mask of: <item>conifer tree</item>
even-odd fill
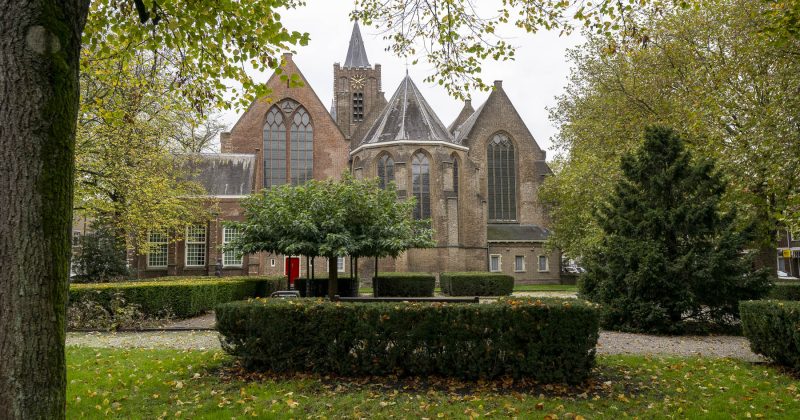
[[[588,256],[586,263],[589,270],[581,286],[582,295],[603,305],[603,320],[605,327],[614,329],[673,333],[682,331],[691,320],[725,323],[736,319],[738,300],[759,298],[769,286],[765,272],[755,270],[752,265],[752,254],[745,250],[750,232],[736,230],[733,213],[722,214],[718,205],[726,187],[711,161],[694,161],[678,135],[669,128],[652,127],[645,130],[644,143],[639,149],[623,157],[621,164],[622,178],[618,181],[609,202],[595,215],[605,234],[601,245]]]

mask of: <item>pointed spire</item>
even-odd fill
[[[346,59],[343,67],[348,68],[356,68],[371,67],[367,57],[364,44],[357,20],[354,24],[352,33],[348,48]]]

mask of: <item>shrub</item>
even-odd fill
[[[93,226],[96,230],[82,237],[79,249],[73,259],[73,267],[75,274],[72,278],[72,282],[103,282],[126,277],[129,273],[127,266],[126,251],[123,243],[116,237],[111,229],[100,226]]]
[[[317,278],[313,279],[303,278],[299,278],[295,280],[295,287],[300,293],[302,297],[324,297],[328,296],[328,278]],[[345,277],[337,279],[337,295],[344,297],[358,297],[358,291],[359,281],[354,278]]]
[[[172,318],[172,314],[168,311],[148,316],[142,313],[140,304],[130,304],[126,301],[123,293],[118,292],[113,294],[106,306],[89,299],[89,295],[85,295],[79,301],[71,303],[67,309],[67,328],[72,330],[77,329],[96,329],[112,331],[122,328],[132,328],[137,329],[156,325]]]
[[[800,371],[800,302],[765,300],[760,301],[744,301],[740,303],[740,311],[744,335],[749,339],[752,350],[769,358],[778,363]]]
[[[249,367],[278,372],[311,372],[341,375],[440,375],[465,378],[491,378],[503,375],[532,378],[539,381],[577,383],[587,378],[594,364],[599,324],[595,305],[578,300],[502,298],[496,303],[483,304],[407,303],[340,303],[314,299],[287,300],[263,299],[223,304],[216,308],[217,327],[222,336],[223,349],[243,359]]]
[[[440,286],[442,293],[452,296],[506,296],[512,293],[514,285],[514,280],[513,276],[500,273],[482,272],[448,272],[440,274]]]
[[[373,278],[373,288],[375,297],[431,297],[434,295],[435,283],[435,276],[428,273],[380,273],[377,277]]]
[[[274,291],[285,287],[285,277],[232,277],[228,278],[191,278],[175,280],[168,278],[145,281],[96,284],[74,284],[70,286],[69,297],[70,305],[87,300],[96,303],[113,312],[113,303],[116,295],[121,295],[128,304],[137,305],[145,316],[158,316],[168,312],[179,318],[191,317],[212,309],[220,303],[260,296],[267,296]]]
[[[770,299],[781,300],[800,301],[800,282],[776,282],[768,293],[767,298]]]

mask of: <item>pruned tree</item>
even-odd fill
[[[399,201],[394,190],[381,190],[377,180],[357,180],[345,173],[342,181],[323,181],[311,180],[300,186],[285,185],[272,188],[246,198],[243,202],[245,222],[230,222],[232,226],[237,226],[243,233],[240,239],[230,244],[232,250],[246,254],[265,252],[286,255],[303,255],[309,257],[326,257],[329,263],[329,296],[333,297],[338,289],[337,257],[345,256],[362,257],[374,257],[395,256],[410,248],[420,248],[433,246],[433,231],[412,218],[413,199]]]
[[[622,178],[614,184],[614,191],[609,200],[596,215],[598,222],[605,234],[602,241],[584,260],[588,270],[583,279],[580,290],[582,295],[601,304],[602,322],[606,328],[635,331],[668,333],[681,332],[691,320],[731,324],[738,316],[738,301],[760,298],[769,288],[766,271],[753,269],[752,254],[745,252],[750,232],[737,229],[734,212],[722,213],[719,206],[726,186],[710,160],[694,161],[680,137],[670,129],[655,127],[646,129],[642,146],[623,157],[621,165]]]

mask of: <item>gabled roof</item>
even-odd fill
[[[464,106],[454,121],[448,127],[448,131],[452,134],[454,134],[457,128],[463,124],[465,120],[471,116],[475,111],[471,103],[471,99],[466,99],[464,105]]]
[[[354,24],[349,44],[346,58],[343,67],[358,68],[371,67],[367,57],[363,40],[361,34],[358,22],[354,22]]]
[[[492,242],[543,242],[548,238],[550,233],[547,229],[537,225],[496,224],[487,224],[487,241]]]
[[[201,184],[206,190],[208,196],[240,196],[249,194],[253,192],[253,186],[256,156],[251,154],[213,153],[189,154],[186,163],[190,173],[190,179]]]
[[[436,141],[453,142],[453,138],[436,115],[408,75],[407,74],[390,100],[376,119],[360,144],[370,144],[395,141]]]
[[[485,106],[489,99],[485,102],[474,112],[459,126],[454,131],[453,135],[455,143],[461,145],[466,137],[471,131],[482,112]]]

